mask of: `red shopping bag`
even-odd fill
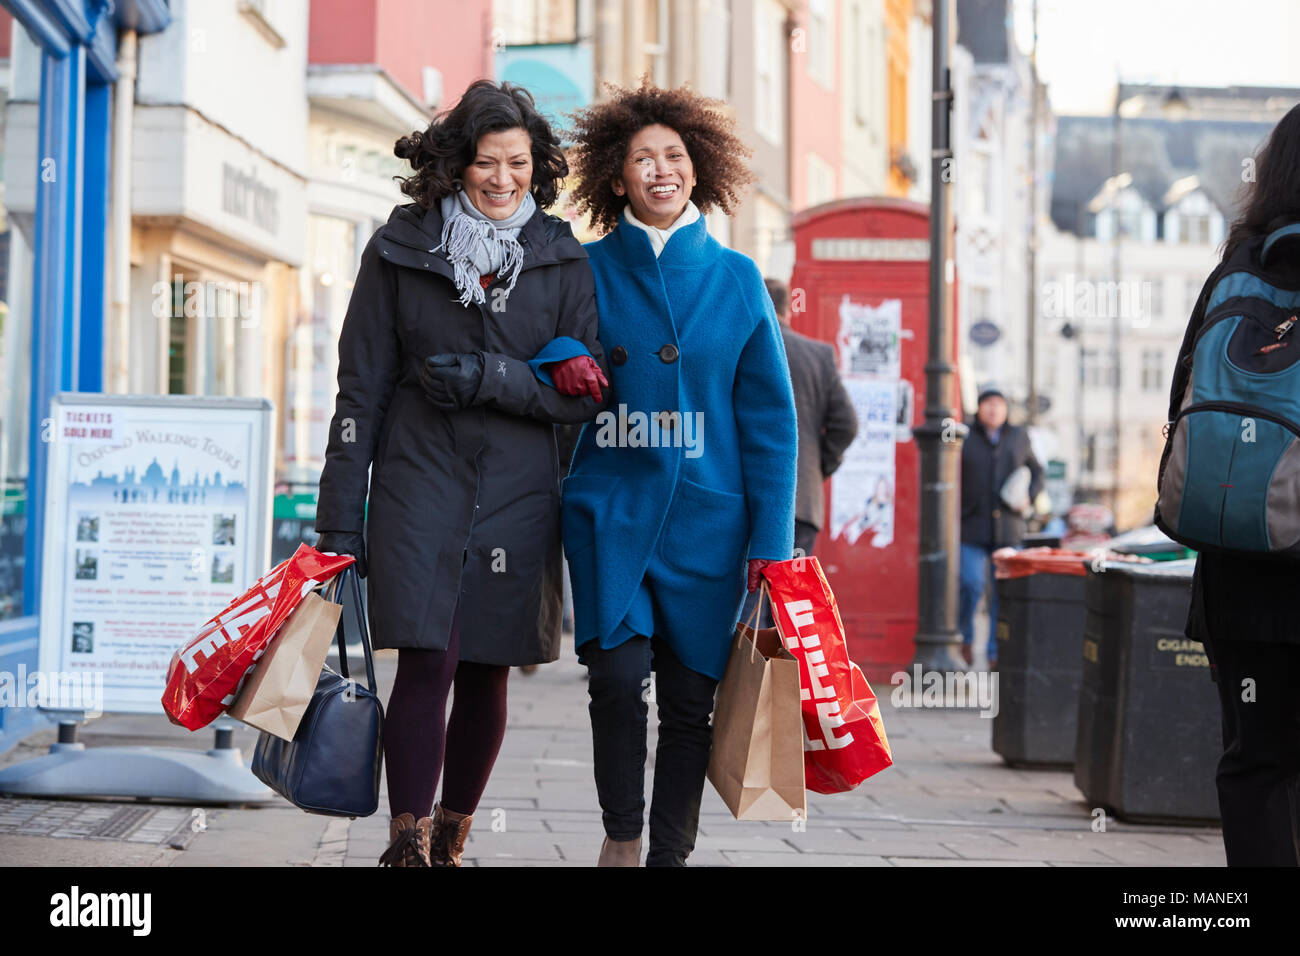
[[[329,580],[355,560],[351,555],[328,556],[303,543],[291,557],[277,565],[202,627],[198,634],[175,652],[169,665],[161,704],[170,721],[192,730],[201,729],[225,711],[234,701],[244,678],[267,648],[273,636],[310,590]]]
[[[762,572],[770,585],[773,618],[787,648],[799,662],[805,757],[805,786],[818,794],[850,791],[867,778],[893,764],[892,756],[875,696],[860,668],[849,659],[844,630],[837,604],[816,557],[806,557],[768,564]]]

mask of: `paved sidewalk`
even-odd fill
[[[1108,819],[1105,832],[1093,832],[1093,816],[1067,771],[1010,770],[990,749],[991,722],[972,711],[894,710],[886,686],[877,688],[896,764],[847,795],[809,795],[809,817],[801,833],[786,823],[736,822],[707,783],[693,865],[738,866],[868,865],[879,866],[1051,865],[1223,866],[1226,861],[1218,828],[1132,825]],[[347,820],[304,814],[281,800],[254,808],[188,808],[129,801],[51,801],[0,797],[0,864],[186,866],[233,865],[372,866],[387,843],[387,806],[370,818]],[[560,662],[511,677],[510,725],[500,757],[475,820],[465,860],[475,865],[586,866],[594,863],[603,836],[592,776],[585,674],[566,641],[566,653]],[[86,746],[133,743],[207,749],[212,741],[210,729],[192,735],[159,717],[106,716],[82,728]],[[53,727],[29,738],[0,759],[0,765],[43,754],[55,735]],[[376,655],[382,695],[387,699],[396,662],[395,651]],[[244,727],[234,737],[247,760],[257,735]],[[654,765],[652,736],[647,785]]]

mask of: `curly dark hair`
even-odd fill
[[[1266,234],[1283,225],[1300,219],[1300,177],[1296,173],[1300,166],[1300,104],[1291,108],[1275,126],[1255,156],[1255,178],[1243,183],[1238,190],[1239,214],[1231,225],[1223,245],[1222,258],[1227,259],[1237,247],[1252,236]]]
[[[415,173],[408,177],[396,176],[402,192],[427,209],[440,199],[456,191],[461,173],[474,159],[479,139],[485,134],[521,128],[530,135],[533,166],[531,192],[538,206],[543,209],[553,205],[558,196],[561,181],[568,173],[568,166],[558,137],[536,107],[533,97],[525,88],[508,82],[497,83],[484,79],[471,84],[454,107],[438,115],[427,129],[399,138],[394,145],[394,155],[409,161]]]
[[[593,228],[603,232],[615,227],[628,200],[613,191],[612,181],[621,172],[632,137],[644,127],[659,124],[674,130],[681,138],[693,165],[697,181],[690,198],[704,214],[717,207],[731,216],[740,202],[744,187],[756,180],[744,159],[753,153],[734,133],[735,121],[725,113],[726,103],[694,92],[687,85],[674,89],[654,88],[645,78],[637,90],[604,84],[611,98],[572,114],[573,130],[572,169],[579,183],[571,194],[580,212],[589,213]]]

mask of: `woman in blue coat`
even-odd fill
[[[647,865],[683,865],[694,844],[711,739],[710,715],[746,587],[754,591],[763,564],[792,557],[797,418],[780,328],[757,265],[709,237],[702,214],[717,206],[730,214],[751,176],[743,159],[748,153],[715,103],[689,91],[644,87],[619,93],[577,115],[576,200],[606,236],[585,246],[595,278],[600,342],[610,363],[612,396],[606,411],[584,425],[563,490],[562,531],[572,579],[578,653],[588,667],[595,773],[606,833],[600,865],[637,865],[643,824],[647,718],[651,669],[660,718]]]

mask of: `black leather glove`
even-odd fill
[[[481,383],[483,372],[483,358],[477,353],[456,353],[429,356],[421,367],[420,374],[421,384],[431,401],[438,407],[449,410],[461,409],[471,405]]]
[[[363,534],[358,533],[327,531],[322,531],[315,547],[320,553],[339,555],[354,555],[357,573],[361,579],[368,575]]]

